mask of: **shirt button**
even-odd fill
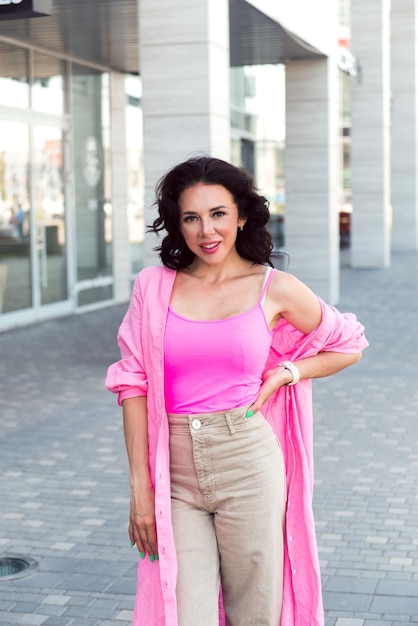
[[[192,422],[192,425],[193,429],[197,430],[200,429],[201,425],[201,424],[200,420],[196,419],[195,418]]]

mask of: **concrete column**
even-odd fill
[[[338,201],[340,168],[338,114],[338,73],[336,61],[333,57],[314,60],[291,61],[286,66],[286,130],[285,175],[286,183],[285,248],[291,257],[289,270],[330,303],[338,303],[339,295]]]
[[[351,262],[353,267],[379,268],[388,266],[390,262],[391,203],[390,190],[390,0],[352,0],[351,6],[352,16],[352,52],[359,59],[361,66],[361,81],[352,83],[352,202],[353,206],[351,246]]]
[[[113,259],[114,297],[117,302],[124,302],[129,298],[131,290],[130,278],[131,274],[131,264],[127,215],[128,195],[128,182],[126,148],[126,101],[125,78],[123,74],[112,72],[111,77],[111,125],[112,167],[112,202],[113,224]]]
[[[145,220],[148,225],[157,215],[153,206],[155,183],[169,168],[190,156],[200,153],[210,154],[228,160],[230,153],[229,72],[229,21],[228,0],[166,0],[138,0],[140,56],[140,69],[143,91],[144,149],[145,177]],[[158,241],[152,236],[148,235],[145,242],[145,264],[155,264],[156,257],[152,249]]]
[[[416,251],[418,246],[418,125],[417,121],[418,109],[418,49],[417,45],[418,27],[418,0],[397,0],[392,3],[391,18],[391,66],[392,96],[392,201],[393,218],[392,251]]]

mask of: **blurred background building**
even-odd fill
[[[192,155],[206,153],[228,160],[253,172],[260,190],[269,198],[272,216],[270,226],[276,248],[291,255],[291,270],[327,301],[338,303],[341,257],[356,267],[385,268],[390,262],[391,249],[417,249],[417,10],[417,0],[399,0],[391,8],[389,0],[295,0],[291,3],[269,0],[11,0],[0,2],[0,330],[128,300],[135,275],[145,265],[159,262],[153,249],[159,243],[145,229],[155,218],[154,185],[168,168]]]

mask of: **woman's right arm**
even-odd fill
[[[154,492],[150,479],[148,458],[147,396],[142,396],[123,399],[123,415],[124,433],[130,471],[130,509],[129,532],[130,541],[136,545],[141,557],[148,553],[151,561],[158,559],[158,554],[155,519]]]

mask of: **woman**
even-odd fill
[[[250,174],[216,158],[197,157],[175,166],[157,185],[158,218],[153,223],[153,232],[168,231],[159,248],[163,266],[146,268],[138,275],[129,309],[117,334],[122,358],[109,368],[106,384],[123,405],[124,431],[130,468],[131,495],[129,537],[140,553],[134,626],[280,626],[311,626],[323,624],[319,571],[312,512],[312,426],[311,379],[330,375],[358,361],[367,344],[361,326],[351,314],[343,315],[320,300],[294,276],[271,268],[272,242],[266,227],[269,217],[266,199],[257,193]]]

